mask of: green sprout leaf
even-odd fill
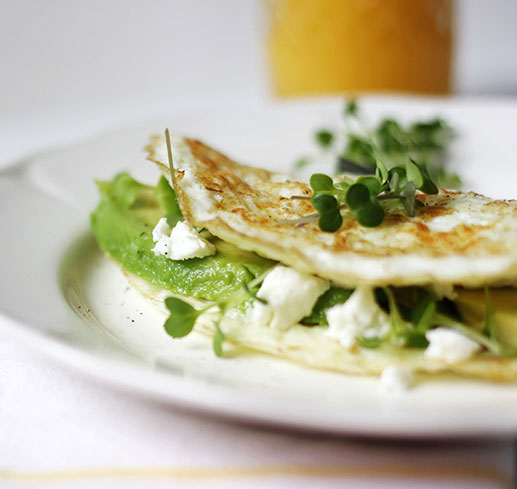
[[[438,194],[439,191],[437,187],[430,179],[426,178],[424,178],[424,183],[420,189],[423,192],[427,194],[432,195]]]
[[[361,183],[355,183],[348,188],[346,195],[345,202],[349,209],[353,211],[361,208],[371,202],[369,190],[367,186]]]
[[[219,324],[215,324],[215,331],[212,344],[214,353],[217,357],[222,358],[223,356],[223,343],[225,340],[225,336],[221,329],[220,328]]]
[[[369,227],[376,227],[380,225],[383,221],[385,217],[385,211],[381,205],[370,202],[353,211],[354,215],[358,221],[362,226]]]
[[[342,216],[338,209],[337,210],[325,213],[320,215],[318,222],[319,227],[322,231],[329,232],[335,232],[341,227],[343,220]]]
[[[412,308],[410,317],[411,321],[419,331],[424,332],[434,325],[434,317],[437,309],[436,302],[430,294],[425,294],[418,300]]]
[[[354,181],[347,176],[345,181],[334,184],[329,176],[322,174],[314,174],[311,178],[311,186],[314,191],[311,201],[317,213],[305,217],[319,220],[320,229],[329,232],[333,232],[339,229],[342,223],[341,208],[347,207],[362,226],[369,227],[379,226],[384,221],[386,212],[401,203],[411,217],[415,216],[417,206],[424,206],[416,197],[417,184],[421,184],[425,190],[431,192],[438,191],[435,185],[429,178],[427,172],[412,160],[407,160],[406,168],[400,167],[394,167],[389,170],[379,161],[377,167],[376,176],[366,175],[361,175]],[[299,219],[292,222],[299,225]]]
[[[187,336],[192,330],[198,316],[204,312],[204,310],[198,311],[189,304],[178,298],[170,297],[164,300],[167,308],[171,313],[170,317],[166,321],[164,325],[166,331],[172,338],[179,338]]]
[[[333,182],[332,178],[327,175],[319,173],[311,175],[310,181],[310,185],[314,192],[324,191],[328,191],[333,189]]]
[[[392,119],[383,119],[374,132],[379,146],[382,151],[387,153],[394,152],[399,152],[403,150],[405,141],[404,142],[405,137],[404,130],[398,122]]]
[[[407,180],[406,171],[403,167],[394,167],[389,170],[389,188],[394,194],[397,193],[400,188],[404,186]]]
[[[496,355],[502,355],[504,351],[503,346],[498,342],[492,340],[484,334],[464,325],[460,322],[441,313],[437,313],[435,317],[437,322],[442,326],[446,326],[463,333],[478,343],[492,353]]]
[[[348,177],[342,182],[334,184],[332,178],[320,173],[312,175],[310,182],[314,194],[311,199],[314,209],[318,212],[290,221],[296,225],[302,225],[317,219],[321,230],[328,232],[338,231],[342,224],[341,209],[347,207],[360,225],[367,227],[376,227],[383,223],[386,213],[402,205],[409,216],[414,217],[418,206],[426,206],[415,197],[417,189],[427,194],[436,194],[439,190],[428,172],[429,162],[417,151],[410,151],[411,135],[405,127],[393,119],[384,119],[375,130],[373,136],[363,136],[356,134],[349,134],[346,151],[339,158],[342,169],[360,175],[355,181]],[[443,123],[434,121],[423,125],[411,126],[420,139],[421,147],[436,147],[440,146],[432,139]],[[321,135],[322,141],[328,136]],[[436,168],[443,169],[439,164]],[[356,111],[357,107],[349,109]],[[387,156],[398,155],[392,158]],[[387,158],[388,164],[383,159]]]
[[[383,290],[388,300],[390,320],[391,324],[391,330],[390,334],[394,337],[400,336],[401,334],[405,333],[409,330],[408,325],[404,320],[401,315],[398,307],[393,293],[388,287],[384,287]]]
[[[345,180],[340,182],[335,183],[334,186],[337,189],[342,191],[343,190],[347,190],[354,182],[351,178],[345,177]]]
[[[264,299],[257,296],[258,289],[255,291],[251,290],[248,283],[246,281],[242,281],[242,286],[246,294],[250,297],[267,306],[268,302],[268,301]]]
[[[345,152],[342,156],[347,160],[359,163],[360,166],[365,167],[369,167],[374,171],[376,167],[376,160],[374,142],[365,137],[360,136],[356,134],[349,134],[347,146]]]
[[[414,182],[416,188],[421,188],[424,183],[424,177],[420,169],[413,160],[409,158],[406,163],[406,173],[408,182]]]
[[[392,193],[396,194],[399,189],[400,183],[400,174],[398,173],[394,173],[390,180],[389,185],[389,187]]]
[[[337,164],[337,171],[341,170],[343,159],[349,163],[369,164],[374,165],[380,158],[388,169],[404,165],[410,155],[421,169],[425,169],[429,172],[430,180],[435,182],[441,186],[450,187],[456,187],[461,183],[461,179],[454,173],[447,171],[446,167],[448,162],[448,146],[455,135],[451,127],[441,119],[437,118],[426,121],[419,121],[407,126],[393,119],[388,118],[380,121],[377,126],[364,130],[365,134],[356,134],[347,127],[347,140],[345,150],[340,154]],[[417,188],[427,193],[427,191],[420,187],[416,179]],[[345,121],[348,116],[345,111]],[[383,178],[383,183],[387,180]]]
[[[328,130],[322,129],[324,130],[320,130],[315,133],[315,138],[318,144],[323,148],[329,148],[332,144],[334,140],[334,134]]]
[[[403,204],[407,212],[411,217],[415,217],[415,198],[416,186],[413,181],[408,181],[401,192],[400,195],[404,197]]]
[[[333,286],[320,297],[316,303],[310,315],[301,320],[303,324],[313,325],[314,324],[327,325],[326,311],[335,305],[345,303],[351,295],[353,291],[352,289],[345,289]]]
[[[339,206],[336,198],[328,194],[320,193],[315,193],[312,198],[312,204],[315,210],[321,213],[321,214],[337,210]]]
[[[167,333],[174,338],[181,338],[187,336],[194,328],[195,322],[200,315],[213,308],[219,308],[219,317],[214,326],[215,329],[212,341],[213,350],[217,357],[224,357],[223,346],[225,336],[221,328],[221,323],[228,309],[241,308],[250,296],[266,305],[268,303],[262,299],[256,296],[255,288],[264,278],[267,272],[255,278],[249,282],[243,281],[241,288],[237,290],[234,294],[225,300],[221,300],[216,303],[212,303],[201,309],[197,310],[185,301],[174,297],[170,297],[165,300],[165,304],[170,312],[170,316],[165,322],[164,326]]]
[[[366,186],[368,189],[370,193],[370,195],[374,197],[380,193],[382,187],[380,182],[379,179],[373,176],[360,176],[356,181],[356,182]]]
[[[114,200],[123,207],[130,208],[135,202],[140,191],[146,187],[146,186],[136,181],[127,173],[121,173],[116,176],[112,182],[111,194]]]
[[[430,344],[426,337],[424,332],[414,330],[410,330],[403,333],[402,336],[404,340],[405,345],[409,347],[418,348],[425,348]]]
[[[295,161],[294,165],[295,169],[299,170],[305,167],[310,164],[310,159],[307,157],[302,157]]]
[[[178,221],[183,220],[183,217],[177,201],[176,193],[169,183],[166,177],[162,175],[157,184],[154,190],[155,196],[167,219],[168,226],[172,229]]]
[[[312,198],[312,205],[319,213],[318,223],[321,230],[328,232],[335,232],[342,225],[342,218],[337,200],[334,196],[324,193],[315,193]]]
[[[420,188],[421,191],[427,194],[432,195],[438,194],[439,190],[437,186],[435,184],[431,179],[428,173],[425,168],[422,168],[422,172],[424,179],[423,185]]]
[[[365,348],[374,349],[378,347],[383,343],[384,339],[379,337],[371,337],[359,336],[355,338],[356,343],[360,346]]]
[[[345,109],[344,114],[345,112],[345,116],[357,116],[358,112],[358,105],[356,100],[355,99],[351,99],[346,102]]]
[[[437,118],[415,122],[407,125],[392,118],[384,118],[376,126],[368,127],[359,117],[360,111],[356,100],[348,100],[343,111],[345,144],[343,148],[337,147],[338,133],[323,129],[315,132],[314,137],[316,144],[326,150],[336,150],[336,173],[376,174],[383,185],[388,181],[386,171],[394,167],[405,167],[408,157],[412,158],[421,171],[429,173],[429,180],[424,177],[422,184],[417,176],[415,181],[418,189],[431,194],[435,193],[432,182],[447,188],[454,188],[461,185],[461,180],[457,174],[447,169],[449,155],[448,148],[456,133],[443,119]],[[359,124],[351,124],[350,119],[355,119]],[[316,159],[304,159],[305,163]],[[382,159],[382,167],[378,164]],[[399,186],[405,185],[405,180]]]
[[[379,178],[383,184],[389,179],[389,173],[387,168],[381,159],[377,159],[376,162],[376,174],[377,178]]]
[[[356,343],[364,348],[370,348],[372,349],[377,348],[382,345],[382,344],[384,340],[385,339],[376,337],[368,338],[365,336],[357,336],[355,340]]]

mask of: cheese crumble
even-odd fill
[[[214,245],[200,236],[198,232],[188,223],[180,220],[172,230],[168,236],[167,232],[169,229],[166,218],[161,218],[153,230],[152,234],[153,240],[156,244],[152,250],[156,256],[162,255],[172,260],[184,260],[194,258],[201,258],[215,254],[216,250]]]
[[[449,363],[454,363],[466,360],[481,348],[480,345],[462,333],[445,327],[439,327],[426,332],[426,337],[429,342],[429,345],[424,353],[425,358],[442,361]]]
[[[374,294],[372,288],[365,286],[359,286],[345,303],[336,305],[327,310],[326,315],[329,327],[325,333],[327,337],[337,340],[342,346],[348,349],[352,348],[355,344],[356,338],[362,336],[369,338],[382,337],[387,333],[390,327],[390,323],[388,315],[380,308],[375,300]]]
[[[257,294],[258,298],[265,300],[267,305],[256,300],[250,312],[250,319],[254,324],[267,325],[274,329],[286,330],[311,313],[317,300],[330,286],[328,281],[298,271],[292,268],[278,265],[267,274]]]
[[[413,373],[410,369],[395,365],[389,365],[383,369],[380,378],[380,382],[379,386],[381,391],[386,392],[403,392],[409,389],[412,385],[414,381],[413,377]]]

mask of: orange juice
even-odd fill
[[[452,34],[452,0],[268,0],[271,12],[270,54],[274,86],[278,95],[383,91],[410,92],[436,94],[447,93],[450,87],[451,42]]]

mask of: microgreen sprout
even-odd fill
[[[386,338],[393,344],[398,345],[403,345],[407,343],[408,338],[411,334],[412,330],[411,324],[405,321],[401,315],[394,293],[387,287],[382,289],[388,300],[390,321],[390,330]]]
[[[165,331],[173,338],[181,338],[186,336],[192,331],[198,317],[212,309],[218,308],[220,315],[219,319],[214,323],[215,331],[213,341],[213,347],[214,351],[217,356],[222,356],[222,344],[225,338],[220,326],[220,322],[226,309],[226,302],[222,301],[216,303],[212,303],[201,309],[196,309],[183,300],[175,297],[170,297],[165,300],[165,304],[170,313],[170,315],[164,324]]]
[[[221,329],[218,322],[215,325],[215,332],[213,338],[213,350],[216,356],[220,358],[224,357],[223,356],[223,343],[225,339],[225,336]]]
[[[195,323],[199,316],[209,311],[218,312],[219,316],[214,323],[213,350],[218,357],[223,357],[223,350],[222,346],[225,339],[225,336],[221,328],[221,322],[226,313],[227,309],[237,306],[243,301],[243,291],[246,298],[251,298],[265,304],[268,302],[257,296],[254,290],[263,280],[267,272],[266,272],[248,282],[242,281],[242,287],[231,296],[225,300],[221,300],[211,303],[200,309],[196,309],[184,300],[174,297],[170,297],[165,300],[165,304],[170,313],[169,317],[164,324],[165,331],[173,338],[181,338],[186,336],[193,330]]]
[[[297,160],[294,165],[295,169],[299,169],[298,170],[303,168],[310,164],[310,159],[307,157],[302,157]]]
[[[484,329],[480,332],[468,327],[457,321],[452,320],[446,316],[437,314],[437,318],[445,325],[457,330],[469,337],[485,348],[488,352],[497,356],[513,356],[517,354],[517,348],[506,345],[499,339],[495,326],[494,315],[489,288],[484,286],[485,304],[485,314]]]
[[[323,129],[318,131],[315,134],[315,138],[318,144],[323,148],[328,148],[333,144],[334,138],[335,137],[333,133],[328,130]]]
[[[169,335],[174,338],[180,338],[186,336],[191,332],[198,317],[205,312],[213,307],[213,304],[199,310],[196,309],[186,302],[180,299],[174,297],[170,297],[164,300],[167,308],[171,313],[169,317],[164,324],[164,328]]]
[[[383,288],[382,293],[387,304],[390,320],[390,330],[383,338],[373,338],[357,337],[356,341],[358,345],[367,348],[376,348],[385,343],[398,347],[403,346],[417,348],[426,348],[429,343],[425,334],[429,330],[435,327],[447,327],[462,333],[480,345],[490,354],[498,356],[512,356],[517,355],[517,348],[505,345],[499,338],[496,332],[492,306],[488,288],[485,286],[485,327],[483,331],[478,331],[463,324],[460,317],[451,311],[445,312],[447,308],[446,301],[434,299],[431,294],[423,293],[414,288],[420,295],[416,300],[406,301],[400,295],[400,290],[388,288]],[[404,315],[400,312],[403,307]]]
[[[366,348],[373,349],[378,347],[384,342],[383,338],[376,337],[372,337],[358,336],[355,341],[360,346]]]
[[[259,302],[265,305],[269,304],[268,303],[267,300],[264,299],[257,296],[257,292],[252,291],[249,286],[246,282],[242,282],[242,286],[247,295],[248,295]]]
[[[336,151],[336,174],[344,172],[359,175],[375,174],[377,160],[382,159],[388,168],[404,166],[408,156],[424,168],[434,182],[443,187],[453,188],[461,186],[461,178],[446,168],[448,163],[448,148],[455,135],[450,126],[441,118],[419,121],[406,125],[391,118],[384,118],[375,126],[365,124],[361,115],[357,101],[353,99],[347,101],[343,112],[344,122],[344,146],[338,147],[338,132],[330,129],[319,129],[313,135],[318,146],[326,151]],[[312,161],[316,161],[317,157],[304,157],[295,164],[296,170],[306,166]]]
[[[178,221],[183,220],[182,214],[177,199],[176,194],[166,177],[162,175],[154,189],[154,193],[157,201],[164,213],[168,224],[171,229],[176,225]]]
[[[347,124],[346,144],[344,149],[338,158],[338,171],[354,172],[354,165],[358,167],[359,173],[374,170],[376,161],[380,158],[385,161],[386,165],[390,168],[402,165],[408,156],[425,168],[433,180],[441,186],[448,187],[458,187],[462,183],[457,174],[450,172],[446,169],[448,156],[447,149],[454,136],[454,132],[448,124],[441,118],[436,118],[424,121],[417,121],[406,126],[396,120],[388,118],[382,119],[377,126],[365,128],[361,120],[359,109],[355,101],[348,101],[344,113],[345,123],[352,119],[361,126],[362,131],[352,131],[352,124]]]
[[[374,175],[361,175],[355,181],[348,177],[339,182],[335,182],[330,176],[319,173],[313,174],[310,179],[310,183],[313,193],[310,199],[316,212],[295,220],[285,222],[299,226],[318,219],[319,228],[324,232],[335,232],[341,227],[343,220],[341,210],[347,208],[360,225],[367,227],[378,227],[384,220],[387,210],[391,209],[394,205],[387,205],[387,201],[396,201],[400,202],[409,216],[413,217],[416,213],[416,206],[420,204],[416,197],[416,190],[428,194],[438,194],[438,189],[429,176],[425,169],[409,157],[404,166],[394,167],[388,170],[382,161],[378,159]],[[307,196],[292,196],[293,199],[309,200]]]
[[[484,334],[464,325],[465,324],[437,312],[435,318],[439,325],[449,327],[458,331],[469,337],[491,353],[499,356],[504,353],[504,349],[503,345],[496,341],[491,339]]]
[[[358,112],[358,105],[356,99],[350,99],[346,102],[345,106],[345,110],[344,111],[345,117],[353,116],[357,116]]]

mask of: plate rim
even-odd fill
[[[477,437],[509,436],[508,425],[501,424],[478,426],[475,432],[471,426],[459,426],[455,430],[450,426],[441,430],[432,425],[415,433],[411,429],[403,430],[398,425],[395,431],[385,426],[373,423],[369,430],[364,425],[343,427],[326,427],[320,424],[301,420],[285,419],[273,419],[264,412],[241,412],[242,405],[235,401],[228,406],[228,402],[215,405],[197,394],[187,395],[166,396],[160,389],[145,387],[127,379],[136,377],[163,376],[163,372],[137,367],[127,363],[97,355],[49,336],[12,316],[0,309],[0,329],[9,336],[46,356],[98,380],[109,383],[114,386],[144,396],[173,403],[179,407],[242,422],[251,422],[266,426],[278,426],[290,429],[338,435],[377,437],[389,437],[415,439],[469,438]],[[0,170],[0,178],[23,165],[27,165],[42,156],[52,156],[93,140],[136,127],[132,125],[99,133],[87,139],[28,156],[9,163]],[[517,110],[517,97],[469,97],[445,98],[439,97],[440,101],[471,103],[480,102],[486,104],[511,102],[512,107]],[[226,398],[235,396],[234,390],[223,385],[210,386],[197,379],[189,378],[187,382],[196,384],[205,391],[214,389],[218,391],[223,391]],[[375,96],[372,103],[377,99],[385,101],[394,100],[428,101],[436,98]],[[302,103],[320,101],[320,98],[303,99]],[[512,433],[517,432],[517,418],[510,429]],[[324,102],[335,101],[336,97],[324,97]],[[174,376],[169,373],[165,375],[169,384]],[[179,377],[178,386],[187,381]],[[285,107],[289,104],[283,101],[281,105]],[[295,104],[300,105],[298,99]],[[125,375],[126,371],[132,375]]]

